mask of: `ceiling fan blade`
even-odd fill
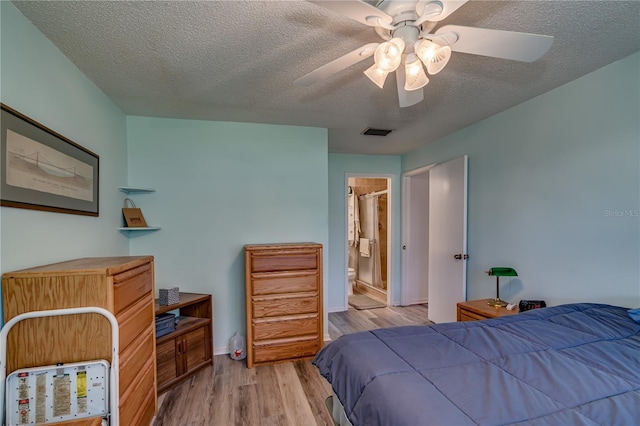
[[[401,64],[399,68],[395,71],[396,77],[397,89],[398,93],[399,107],[407,107],[412,106],[424,100],[424,90],[421,88],[416,90],[408,91],[404,89],[405,83],[405,70],[404,65]]]
[[[391,16],[370,4],[359,0],[346,0],[340,1],[332,0],[328,1],[316,0],[308,0],[309,2],[326,8],[364,24],[370,26],[376,26],[376,16],[383,23],[390,24],[393,19]]]
[[[469,0],[439,0],[442,5],[442,12],[437,15],[428,17],[428,21],[434,22],[438,22],[443,20],[454,12]],[[439,3],[436,2],[420,0],[417,4],[416,10],[419,16],[423,15],[425,8],[430,9],[430,3]]]
[[[372,56],[379,43],[369,43],[328,63],[301,77],[294,81],[294,84],[301,86],[309,86],[317,82],[325,79],[333,74],[338,72],[348,67]]]
[[[554,37],[550,36],[515,32],[450,25],[437,29],[436,36],[454,32],[457,36],[457,41],[451,45],[451,50],[457,52],[528,62],[532,62],[543,56],[551,47]]]

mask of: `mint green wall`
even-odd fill
[[[442,162],[464,154],[469,154],[468,251],[468,299],[491,297],[495,295],[495,281],[482,272],[493,266],[513,266],[521,276],[511,281],[504,280],[501,295],[504,300],[543,299],[552,304],[582,301],[591,301],[640,307],[640,147],[640,53],[631,56],[454,134],[403,156],[402,169],[406,171],[435,162]]]
[[[348,154],[329,154],[329,266],[328,300],[327,311],[339,311],[346,310],[347,304],[345,297],[347,261],[346,222],[346,174],[369,176],[391,177],[391,221],[391,257],[393,268],[390,272],[393,287],[392,304],[399,304],[400,296],[401,259],[400,255],[401,233],[400,225],[401,199],[401,156],[393,156],[359,155]]]
[[[131,254],[150,254],[155,256],[156,288],[178,286],[183,291],[210,293],[214,298],[214,344],[217,353],[224,352],[234,331],[245,333],[245,308],[244,245],[258,243],[302,242],[309,241],[323,244],[325,257],[329,255],[328,243],[327,129],[254,124],[134,117],[128,117],[129,159],[130,185],[156,188],[156,194],[134,196],[137,206],[141,208],[148,224],[163,227],[160,231],[130,237]],[[328,265],[325,260],[324,265],[325,289]]]
[[[116,187],[127,182],[126,122],[124,114],[91,82],[9,2],[1,1],[0,9],[0,101],[92,151],[100,156],[100,217],[92,217],[0,207],[0,270],[3,272],[85,256],[128,255],[128,240],[116,231],[116,227],[121,225],[121,204],[123,198]]]

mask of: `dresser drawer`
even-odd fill
[[[154,356],[154,341],[153,337],[154,329],[150,326],[145,332],[128,347],[125,351],[121,352],[119,368],[119,387],[122,391],[128,389],[131,384],[142,368],[147,361]]]
[[[283,293],[306,292],[318,290],[318,274],[315,272],[307,273],[284,273],[252,274],[252,295],[276,294]]]
[[[484,320],[488,318],[470,311],[460,309],[458,315],[458,321],[469,321]]]
[[[126,394],[121,396],[120,401],[120,425],[135,425],[134,419],[139,412],[149,408],[142,405],[146,400],[148,404],[154,405],[153,399],[149,400],[148,395],[155,393],[154,382],[154,376],[153,359],[149,358],[143,369],[136,379],[136,383],[127,390]]]
[[[300,294],[269,296],[253,296],[253,318],[271,317],[298,314],[318,312],[318,298],[317,293],[311,293],[304,296]]]
[[[254,363],[261,363],[311,356],[315,355],[321,347],[317,337],[312,336],[307,338],[281,339],[276,341],[260,342],[255,342],[253,346],[254,354]]]
[[[120,326],[119,333],[119,344],[121,352],[125,350],[131,343],[139,335],[151,325],[154,321],[154,301],[150,293],[147,297],[143,298],[116,317]]]
[[[318,259],[315,251],[283,251],[274,253],[254,253],[251,257],[251,272],[269,272],[286,271],[318,269]]]
[[[258,319],[254,319],[253,336],[254,340],[259,340],[279,338],[308,335],[318,335],[318,319],[317,314],[308,314],[304,315],[299,315],[288,317],[278,317]]]
[[[153,285],[151,264],[146,264],[139,267],[114,276],[114,311],[116,315],[145,295],[150,294],[153,290]]]
[[[134,424],[144,426],[151,425],[152,420],[156,413],[155,390],[148,393],[147,398],[144,400],[142,405],[143,409],[139,411],[137,415],[134,419]]]

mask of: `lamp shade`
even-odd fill
[[[427,69],[427,72],[432,75],[436,74],[442,70],[447,64],[451,56],[451,48],[448,46],[442,46],[425,39],[415,43],[415,51],[418,56],[424,63]]]
[[[380,44],[376,49],[374,56],[374,60],[377,67],[386,72],[393,72],[398,68],[401,62],[405,44],[401,38],[394,38],[386,42]]]
[[[414,53],[410,53],[406,56],[405,65],[405,90],[410,91],[420,89],[429,83],[429,80],[423,68],[422,63],[418,57]]]
[[[382,89],[389,72],[381,69],[375,64],[371,66],[371,67],[364,71],[364,74],[373,82]]]
[[[488,271],[489,275],[498,276],[518,276],[517,272],[513,268],[507,267],[493,267]]]

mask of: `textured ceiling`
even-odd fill
[[[640,50],[640,1],[470,1],[441,23],[550,35],[556,37],[550,51],[536,63],[525,63],[458,53],[454,53],[447,67],[425,87],[425,101],[409,108],[399,108],[394,78],[390,76],[382,91],[361,73],[373,62],[365,60],[308,88],[294,86],[293,80],[366,43],[380,41],[373,29],[306,1],[227,1],[18,1],[13,4],[127,115],[299,125],[329,128],[329,151],[334,152],[372,154],[400,154],[431,142],[620,59]],[[359,133],[366,127],[395,129],[388,137],[364,136]]]

